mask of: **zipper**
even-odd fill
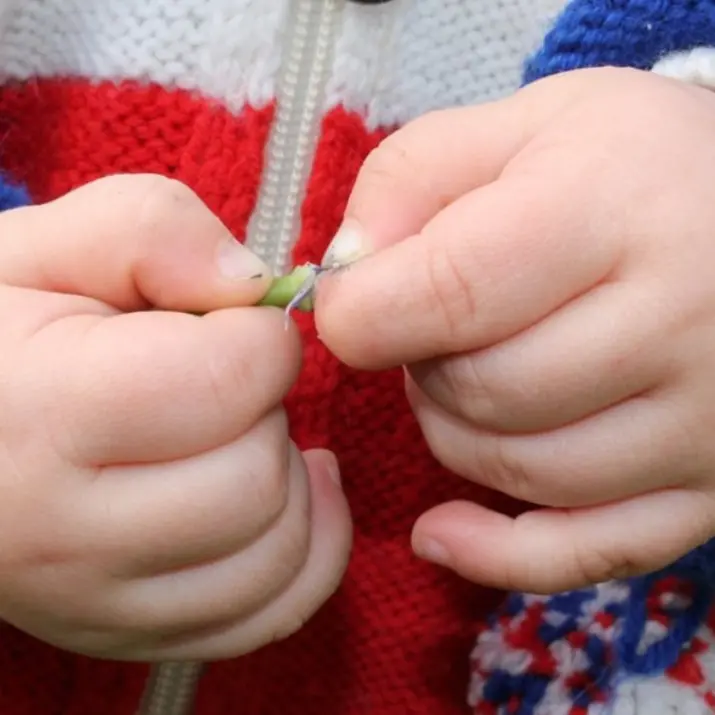
[[[276,89],[277,111],[266,148],[265,167],[255,209],[248,227],[246,245],[263,259],[276,274],[285,272],[289,267],[291,250],[300,233],[300,213],[319,135],[326,86],[329,80],[336,32],[345,0],[289,0],[289,11],[286,20],[285,53]],[[152,666],[137,715],[192,715],[203,663],[161,663]]]
[[[149,679],[146,686],[138,712],[139,715],[189,715],[193,710],[198,684],[203,666],[199,663],[167,663],[152,665]]]
[[[292,0],[287,21],[286,55],[277,87],[277,113],[267,147],[265,170],[255,209],[249,224],[246,245],[266,262],[276,274],[290,269],[290,252],[300,232],[300,210],[319,135],[325,88],[329,80],[337,26],[345,0]]]

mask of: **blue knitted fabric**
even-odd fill
[[[10,209],[24,206],[30,204],[30,197],[28,191],[22,186],[10,180],[0,172],[0,212]]]
[[[548,597],[511,593],[502,610],[493,616],[480,634],[472,658],[470,702],[476,715],[702,715],[715,712],[715,539],[662,571],[647,576]],[[551,28],[538,51],[525,62],[524,84],[561,72],[589,67],[618,66],[648,70],[670,53],[715,46],[715,0],[575,0],[569,3]]]
[[[662,57],[672,52],[715,45],[715,2],[711,0],[575,0],[569,3],[546,37],[542,46],[527,62],[523,79],[528,83],[546,76],[569,70],[607,65],[649,69]]]

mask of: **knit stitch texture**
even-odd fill
[[[547,598],[514,593],[484,622],[501,597],[413,559],[408,538],[414,520],[433,504],[457,498],[476,499],[515,513],[519,507],[449,474],[431,458],[404,396],[401,370],[367,375],[342,366],[318,340],[310,316],[297,316],[305,347],[303,373],[287,401],[293,435],[300,447],[328,447],[337,452],[355,521],[355,550],[344,585],[319,614],[297,636],[244,658],[209,666],[198,695],[196,715],[461,715],[470,711],[479,715],[702,715],[715,711],[715,613],[712,609],[714,546],[709,543],[663,573]],[[288,0],[0,0],[0,165],[6,173],[0,188],[0,209],[49,200],[108,173],[150,171],[177,178],[192,187],[240,240],[245,236],[264,167],[264,149],[275,115],[275,89]],[[491,100],[548,74],[609,63],[646,69],[665,62],[676,75],[685,65],[672,54],[715,47],[715,2],[680,0],[576,0],[556,19],[562,0],[393,0],[378,6],[347,5],[339,30],[316,156],[302,210],[302,231],[293,251],[294,262],[318,261],[339,223],[357,171],[368,153],[395,127],[433,108]],[[124,715],[135,711],[147,673],[144,666],[99,662],[57,651],[7,627],[0,631],[0,714],[7,715]]]
[[[530,82],[542,77],[575,69],[608,65],[649,70],[660,60],[670,54],[698,47],[712,47],[715,42],[715,4],[710,0],[575,0],[570,3],[548,33],[542,47],[526,64],[525,81]]]

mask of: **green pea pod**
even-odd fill
[[[297,267],[287,275],[274,278],[267,292],[255,305],[283,308],[286,312],[286,319],[294,309],[311,313],[314,307],[313,290],[317,277],[324,270],[313,264],[307,263]],[[199,317],[204,313],[193,313]]]
[[[305,264],[295,268],[289,274],[275,278],[265,296],[259,301],[257,305],[294,309],[309,312],[313,310],[313,298],[312,287],[318,272],[313,264]],[[301,298],[302,293],[306,294]]]

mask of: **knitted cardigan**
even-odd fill
[[[715,711],[715,610],[712,606],[715,545],[707,544],[659,574],[551,597],[491,594],[412,557],[408,538],[413,519],[436,502],[457,498],[477,499],[514,512],[518,507],[446,473],[430,456],[404,398],[400,370],[367,375],[338,364],[317,339],[309,316],[298,316],[305,345],[305,368],[287,403],[294,437],[301,447],[327,446],[339,455],[356,525],[354,554],[343,587],[297,635],[243,658],[207,667],[195,703],[197,715],[592,715],[704,715]],[[0,210],[51,199],[107,173],[149,171],[172,176],[190,185],[240,239],[244,240],[260,187],[266,147],[276,115],[276,83],[291,0],[0,0]],[[300,230],[289,257],[292,262],[318,261],[338,224],[358,168],[369,151],[391,130],[429,109],[494,99],[540,77],[580,67],[614,64],[652,70],[712,86],[715,71],[715,0],[575,0],[564,8],[562,0],[395,0],[379,3],[314,0],[344,4],[322,106],[321,129],[303,198]],[[0,714],[5,715],[133,715],[148,672],[143,665],[100,662],[59,651],[6,626],[0,630]]]

